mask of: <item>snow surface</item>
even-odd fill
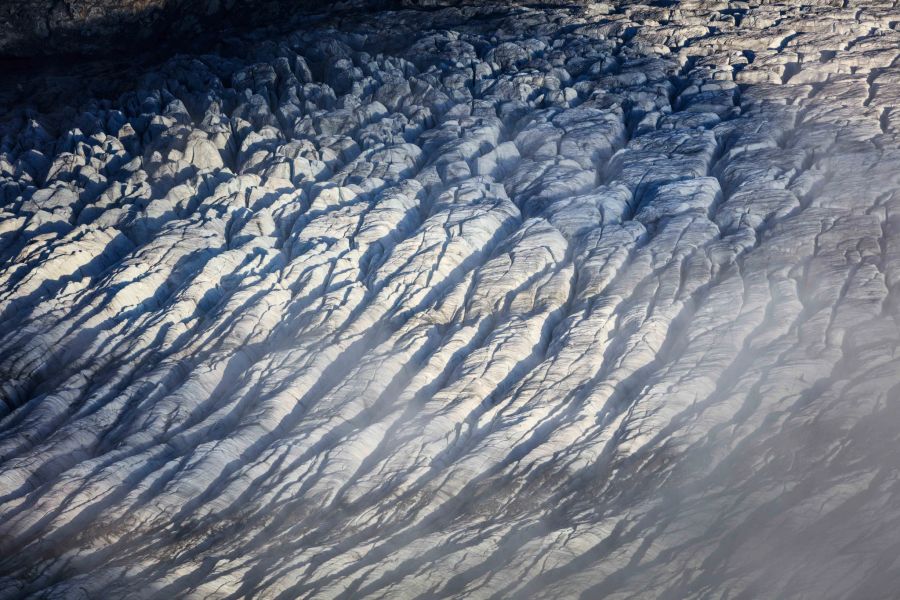
[[[3,113],[0,136],[0,598],[883,598],[900,590],[900,357],[900,143],[900,11],[893,2],[813,0],[805,3],[684,1],[663,6],[617,2],[576,7],[474,7],[368,13],[309,23],[310,28],[279,36],[249,33],[218,55],[179,56],[157,66],[137,65],[121,98]]]

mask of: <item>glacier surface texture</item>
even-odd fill
[[[900,589],[900,142],[900,10],[894,1],[684,2],[524,6],[511,3],[344,12],[310,17],[287,29],[255,29],[225,38],[214,50],[134,62],[127,71],[48,74],[33,101],[12,101],[0,113],[0,598],[387,598],[665,598],[890,598]],[[116,94],[94,93],[98,79],[119,82]]]

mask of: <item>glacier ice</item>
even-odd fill
[[[49,74],[39,85],[62,91],[50,107],[17,100],[0,124],[0,598],[511,598],[888,598],[898,587],[900,328],[900,32],[897,6],[891,1],[685,2],[609,2],[574,6],[474,5],[347,14],[281,33],[248,32],[217,53],[178,56],[118,73],[126,91],[106,98],[79,81]]]

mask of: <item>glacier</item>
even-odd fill
[[[490,2],[342,12],[315,16],[289,29],[252,28],[210,50],[88,72],[50,73],[7,92],[0,124],[0,598],[730,598],[890,598],[900,589],[900,355],[900,6],[881,0],[615,2],[563,5]],[[100,78],[116,82],[116,93],[96,89]]]

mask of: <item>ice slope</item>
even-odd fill
[[[900,359],[900,143],[900,9],[892,2],[609,2],[576,7],[481,6],[363,14],[322,22],[280,37],[249,33],[220,54],[183,56],[124,75],[132,90],[117,99],[73,99],[56,110],[9,109],[0,129],[0,598],[883,598],[900,588]]]

